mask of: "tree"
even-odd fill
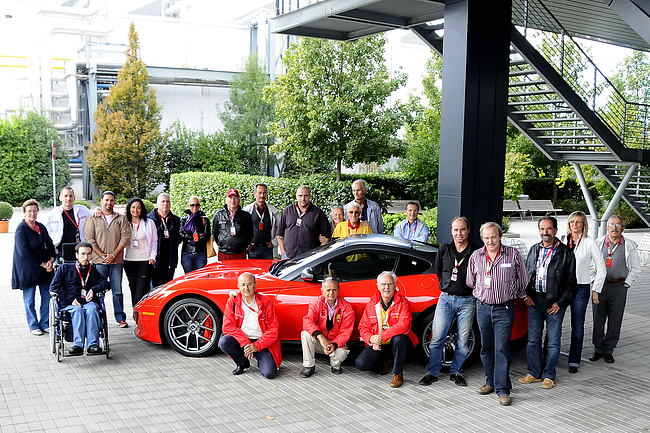
[[[270,131],[278,137],[279,143],[273,146],[275,151],[290,151],[297,162],[305,162],[311,165],[318,161],[336,164],[337,176],[339,181],[342,165],[349,167],[356,163],[382,163],[392,156],[400,156],[403,152],[403,144],[396,138],[396,131],[403,125],[404,107],[398,102],[391,107],[387,106],[389,96],[406,82],[406,75],[397,71],[391,76],[384,63],[385,35],[374,35],[352,42],[337,42],[319,39],[302,38],[291,46],[283,58],[286,72],[264,89],[264,96],[267,101],[274,104],[277,119],[268,125]]]
[[[269,153],[269,147],[275,143],[274,135],[268,134],[267,124],[274,119],[274,113],[273,106],[262,98],[264,87],[269,83],[269,79],[264,62],[259,62],[257,54],[253,53],[244,62],[244,67],[240,74],[233,78],[229,94],[229,101],[224,103],[224,110],[218,113],[224,127],[224,138],[235,147],[235,148],[244,173],[256,175],[267,174],[266,167],[275,165],[275,157]]]
[[[59,187],[70,184],[70,170],[67,160],[68,154],[52,123],[48,118],[33,111],[22,112],[6,120],[0,120],[0,201],[5,201],[15,205],[19,205],[28,198],[34,198],[39,201],[42,206],[53,206],[52,168],[51,164],[52,142],[56,143],[57,158],[55,162],[56,178],[56,185]]]
[[[439,168],[440,134],[441,104],[441,90],[438,84],[442,78],[442,58],[435,53],[427,62],[428,75],[423,79],[424,92],[428,102],[427,106],[423,106],[419,98],[412,96],[408,106],[413,114],[406,122],[406,140],[408,144],[405,156],[400,162],[399,166],[412,181],[407,191],[419,199],[423,207],[433,207],[437,204]]]
[[[100,104],[94,114],[97,127],[89,147],[88,163],[93,175],[95,183],[100,189],[110,189],[117,194],[129,197],[137,196],[143,197],[164,179],[164,138],[160,134],[161,108],[156,99],[155,90],[150,88],[148,74],[145,63],[138,56],[138,36],[132,22],[129,29],[129,45],[126,62],[118,73],[118,85],[110,87],[110,92],[104,103]]]

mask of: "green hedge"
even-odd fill
[[[202,172],[172,174],[170,181],[170,191],[173,212],[179,214],[187,208],[188,198],[196,194],[201,200],[203,212],[211,218],[225,203],[225,194],[230,188],[235,188],[240,191],[242,207],[254,201],[254,188],[257,183],[265,183],[268,187],[268,202],[278,208],[280,212],[287,206],[296,201],[295,192],[299,186],[306,185],[310,187],[312,195],[312,202],[321,208],[329,216],[331,207],[336,204],[344,204],[352,200],[351,185],[346,182],[337,182],[328,176],[317,175],[298,179],[278,178],[259,176],[240,175],[221,172],[206,173]]]

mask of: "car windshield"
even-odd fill
[[[426,243],[422,242],[414,241],[411,244],[411,246],[414,250],[423,252],[428,253],[436,253],[438,250],[438,248],[431,244]]]
[[[270,267],[269,272],[275,276],[282,279],[291,274],[298,269],[301,270],[321,257],[329,252],[344,247],[344,238],[315,248],[294,258],[279,262],[277,262]]]

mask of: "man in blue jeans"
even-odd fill
[[[519,253],[515,248],[501,245],[502,228],[495,222],[485,222],[480,229],[480,235],[485,247],[477,250],[471,255],[467,272],[467,285],[474,288],[473,294],[477,301],[477,320],[481,336],[481,356],[487,382],[476,391],[481,395],[486,395],[496,391],[500,405],[508,406],[511,404],[510,391],[512,387],[509,375],[511,360],[510,348],[511,334],[515,316],[515,298],[526,299],[525,289],[528,279],[525,266]]]
[[[526,291],[528,296],[525,300],[528,310],[528,332],[527,361],[529,373],[518,382],[526,384],[542,381],[542,389],[553,389],[556,376],[556,367],[559,357],[563,319],[566,309],[570,305],[577,292],[575,257],[571,249],[559,241],[556,237],[558,229],[555,217],[544,217],[537,223],[542,241],[530,248],[526,262],[526,268],[530,278]],[[542,335],[545,323],[548,340],[547,364],[543,366]]]
[[[68,311],[71,315],[74,339],[72,348],[68,351],[71,356],[83,355],[84,344],[87,340],[87,355],[94,355],[101,354],[102,350],[99,346],[99,337],[100,321],[99,312],[100,308],[97,299],[97,294],[110,288],[109,284],[105,279],[90,262],[92,255],[92,245],[86,242],[79,242],[75,248],[77,261],[73,263],[64,263],[58,268],[50,287],[51,291],[59,295],[59,308],[63,311]]]
[[[469,353],[469,338],[473,323],[476,304],[471,287],[467,286],[466,280],[467,266],[470,256],[478,248],[470,242],[468,237],[470,229],[469,222],[466,217],[457,217],[452,220],[451,229],[453,240],[441,246],[436,257],[435,267],[441,293],[436,309],[433,324],[429,361],[426,375],[419,381],[420,385],[428,385],[437,381],[442,365],[443,352],[447,335],[454,319],[456,320],[456,345],[453,355],[450,373],[450,378],[456,385],[463,386],[467,385],[462,373],[462,367]]]

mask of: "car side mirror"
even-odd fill
[[[313,269],[310,267],[306,267],[308,268],[303,269],[301,273],[301,279],[304,281],[309,282],[313,282],[314,280]]]

